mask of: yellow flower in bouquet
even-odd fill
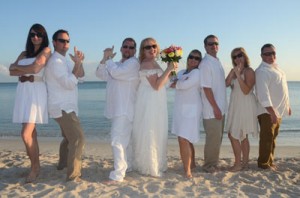
[[[182,57],[183,52],[181,47],[172,45],[171,46],[161,51],[160,53],[162,61],[167,63],[172,62],[179,62],[179,61]],[[173,71],[172,70],[171,75],[176,77],[176,73],[177,72]]]
[[[163,62],[179,62],[179,61],[182,57],[183,52],[181,47],[172,45],[171,46],[165,49],[160,52],[161,58]]]

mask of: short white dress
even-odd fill
[[[167,170],[167,150],[168,128],[167,98],[165,86],[159,90],[154,90],[147,79],[148,76],[157,74],[159,77],[164,72],[160,69],[152,69],[150,70],[140,70],[140,84],[138,88],[137,95],[132,137],[133,143],[133,169],[144,175],[150,175],[155,177],[159,177],[163,176],[163,172]]]
[[[239,83],[236,78],[233,82],[233,88],[231,92],[230,99],[229,107],[227,116],[226,129],[232,136],[232,137],[241,141],[246,138],[246,134],[252,134],[256,138],[258,133],[258,129],[257,112],[256,114],[257,106],[257,101],[252,89],[249,94],[245,95],[242,91],[240,87]],[[242,73],[241,77],[244,79],[244,75]]]
[[[39,80],[32,82],[27,81],[23,83],[19,81],[17,87],[15,99],[15,103],[13,113],[13,123],[32,123],[41,124],[48,123],[47,99],[47,94],[46,85],[43,79],[44,73],[44,67],[40,72],[36,74],[31,74],[38,77]],[[36,58],[26,58],[19,61],[18,64],[26,66],[34,62]],[[30,74],[25,75],[29,76]]]

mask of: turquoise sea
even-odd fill
[[[95,139],[108,140],[110,136],[109,134],[110,128],[110,121],[103,116],[105,100],[105,92],[106,82],[85,82],[79,84],[79,116],[87,138],[90,139]],[[278,138],[278,145],[289,145],[300,146],[300,140],[300,82],[288,82],[291,106],[292,108],[292,116],[283,118],[280,134]],[[15,92],[17,83],[0,83],[0,137],[20,136],[21,125],[12,123],[12,114],[14,103]],[[54,120],[49,119],[49,124],[42,125],[38,125],[38,137],[60,137],[60,131],[58,126]],[[168,94],[169,126],[172,121],[172,113],[174,98],[174,90],[169,89]],[[202,138],[200,142],[204,143],[205,136],[204,136],[203,127],[200,133]],[[225,134],[223,139],[225,144],[229,144],[227,136]],[[258,139],[250,139],[252,144],[258,144]],[[169,133],[169,139],[177,138]],[[228,88],[227,93],[229,99],[230,90]]]

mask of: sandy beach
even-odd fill
[[[201,166],[203,163],[203,145],[199,144],[195,144],[197,168],[193,172],[193,179],[187,179],[184,177],[182,164],[179,155],[178,146],[176,140],[170,140],[168,146],[168,170],[163,178],[155,178],[141,175],[136,172],[131,172],[127,174],[124,182],[110,185],[102,183],[108,179],[109,173],[113,166],[112,152],[109,143],[98,140],[87,140],[83,160],[82,181],[78,182],[65,182],[66,170],[59,171],[55,169],[58,158],[58,149],[61,138],[39,138],[41,169],[40,175],[35,183],[29,184],[24,184],[24,179],[29,170],[29,160],[25,152],[24,146],[21,138],[15,137],[4,137],[0,139],[0,197],[300,197],[300,151],[299,147],[293,146],[278,146],[276,149],[276,158],[275,162],[278,167],[278,171],[262,170],[257,168],[256,163],[257,154],[258,150],[257,146],[252,146],[250,154],[250,169],[234,173],[226,171],[234,162],[232,150],[230,145],[223,145],[221,149],[220,162],[221,171],[212,174],[203,172]]]

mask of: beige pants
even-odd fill
[[[205,130],[206,135],[206,139],[204,149],[204,162],[203,169],[206,169],[212,167],[217,166],[219,159],[220,148],[221,146],[224,128],[224,124],[225,116],[223,116],[222,120],[218,120],[214,118],[212,119],[203,119],[204,130]]]
[[[81,176],[81,159],[84,146],[84,136],[83,131],[80,125],[80,121],[76,115],[75,112],[67,113],[64,111],[62,111],[62,117],[55,119],[60,126],[63,138],[64,138],[61,143],[60,146],[59,158],[59,162],[58,166],[67,167],[67,180],[72,180],[76,178]]]

